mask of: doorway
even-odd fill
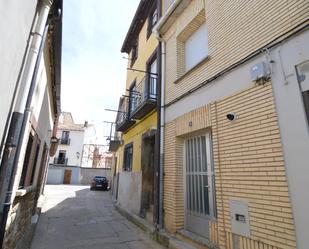
[[[141,157],[142,184],[141,205],[140,216],[145,219],[152,223],[153,223],[154,219],[153,215],[154,203],[154,165],[155,143],[155,139],[154,132],[151,133],[151,136],[143,136],[142,144]]]
[[[213,168],[211,142],[211,137],[210,132],[202,135],[191,137],[185,140],[184,150],[185,178],[185,229],[204,237],[209,238],[209,221],[215,217],[214,183],[213,174]]]
[[[71,182],[71,180],[72,170],[65,170],[64,173],[64,178],[63,183],[66,184],[70,184]]]

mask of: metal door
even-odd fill
[[[64,174],[64,178],[63,183],[66,184],[70,184],[71,183],[71,179],[72,171],[70,170],[65,170]]]
[[[204,237],[209,237],[209,219],[213,218],[215,214],[213,168],[211,149],[211,137],[209,132],[204,135],[197,136],[186,139],[184,148],[185,176],[185,213],[185,229],[195,233]]]

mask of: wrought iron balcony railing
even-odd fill
[[[131,100],[130,109],[130,113],[132,118],[136,119],[140,119],[146,115],[150,112],[156,107],[157,97],[157,77],[152,76],[147,74],[134,89],[134,90],[131,91],[130,96],[130,102]]]
[[[61,138],[60,143],[60,144],[65,145],[70,145],[70,139],[68,138]]]
[[[135,123],[135,121],[131,119],[130,112],[131,107],[132,109],[132,101],[131,104],[128,97],[121,97],[120,100],[117,117],[116,120],[116,131],[124,132],[125,131]]]
[[[54,160],[54,164],[56,164],[67,165],[68,163],[68,158],[59,157],[55,157]]]

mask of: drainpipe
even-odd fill
[[[5,202],[3,205],[3,211],[1,215],[0,232],[0,246],[3,247],[5,229],[10,208],[12,203],[12,195],[18,166],[22,165],[23,157],[22,153],[25,149],[26,144],[22,143],[27,140],[29,125],[28,125],[30,117],[32,97],[36,86],[37,75],[45,39],[48,31],[47,21],[50,9],[52,4],[52,0],[43,0],[38,3],[37,13],[35,17],[35,28],[31,32],[30,36],[31,42],[29,51],[26,57],[25,63],[22,67],[22,73],[20,87],[17,96],[16,104],[15,104],[3,153],[3,157],[1,163],[0,174],[5,177],[1,187],[2,189],[6,189],[5,198]]]
[[[164,186],[163,182],[164,160],[164,133],[165,115],[165,111],[164,107],[165,103],[165,63],[166,48],[165,50],[166,45],[165,42],[160,35],[157,29],[155,29],[154,32],[156,36],[156,37],[159,41],[161,46],[160,50],[161,54],[161,88],[160,115],[160,136],[159,169],[159,228],[162,229],[164,228],[163,209],[163,197],[164,199],[163,190]]]

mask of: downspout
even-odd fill
[[[160,47],[161,53],[161,91],[160,112],[160,137],[159,168],[159,225],[160,229],[164,229],[163,205],[164,197],[163,192],[164,184],[163,180],[164,170],[164,134],[165,114],[164,110],[165,98],[165,57],[166,53],[165,48],[165,42],[161,37],[157,29],[155,30],[154,30],[156,37],[159,41],[161,45],[161,49]]]
[[[20,88],[17,95],[17,99],[11,119],[9,130],[4,149],[0,172],[1,176],[5,176],[4,180],[9,180],[3,182],[1,188],[6,189],[5,198],[5,202],[3,206],[3,211],[1,215],[0,232],[0,246],[3,247],[5,231],[8,216],[12,202],[12,197],[18,165],[22,165],[22,151],[24,151],[26,146],[22,141],[27,141],[28,131],[29,127],[28,126],[31,110],[31,105],[32,99],[36,85],[37,75],[45,39],[48,31],[47,21],[50,9],[52,4],[52,0],[41,0],[38,4],[35,29],[31,33],[31,43],[29,52],[22,71],[23,71],[20,84]]]

